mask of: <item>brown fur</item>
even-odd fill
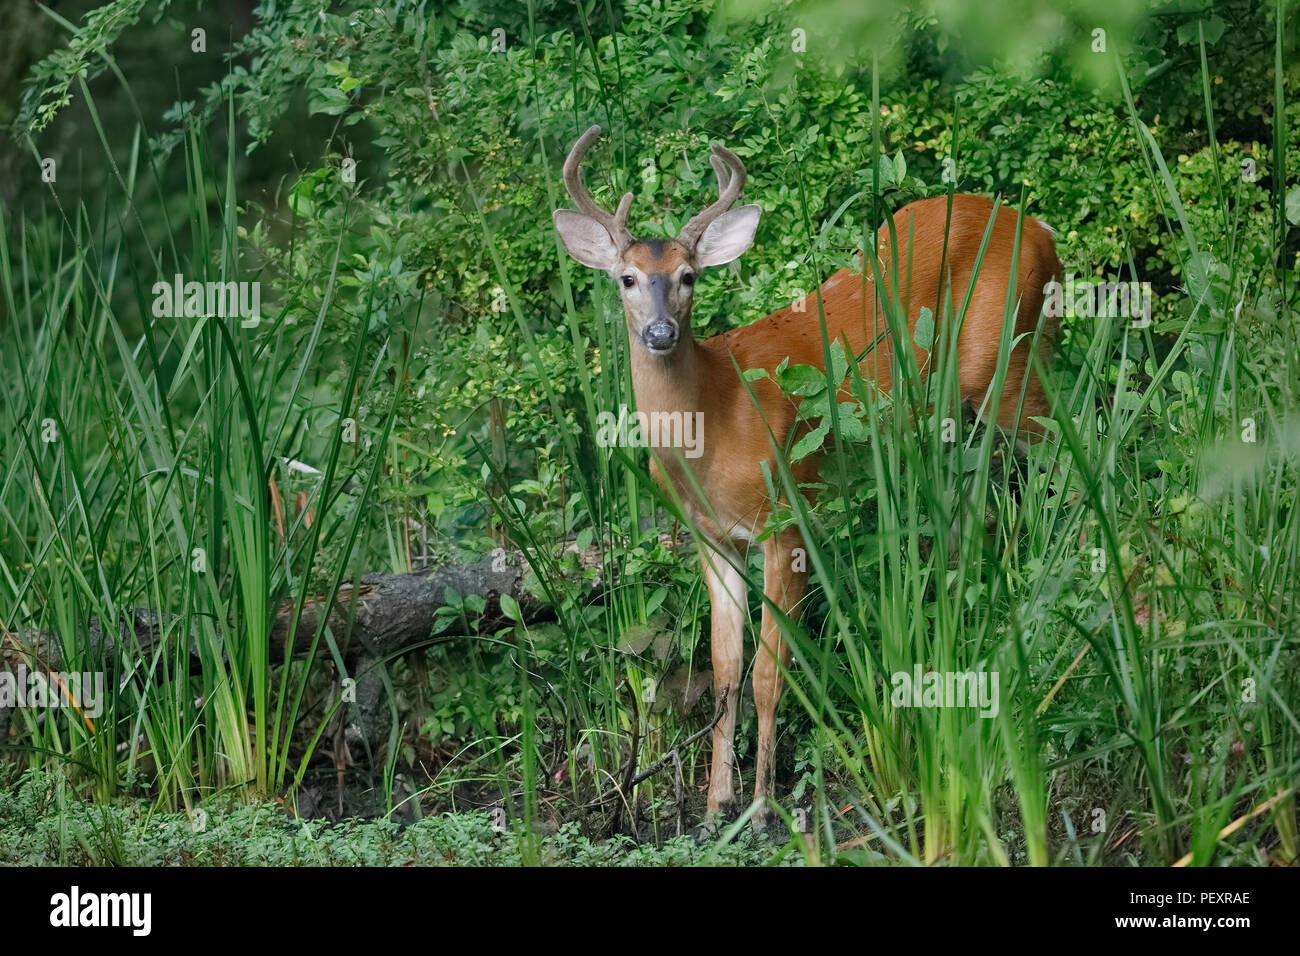
[[[687,250],[675,242],[659,243],[635,242],[623,252],[623,260],[646,273],[671,273],[688,260]]]
[[[733,540],[732,528],[751,534],[761,529],[771,509],[759,462],[766,460],[776,474],[768,428],[779,447],[784,445],[798,409],[769,378],[748,383],[763,411],[756,409],[735,369],[775,369],[782,362],[825,367],[816,296],[809,296],[802,313],[789,306],[756,322],[698,343],[686,338],[667,359],[633,355],[634,386],[640,409],[704,411],[704,455],[687,463],[708,494],[712,509],[701,508],[704,529],[720,544]],[[958,371],[962,397],[978,407],[995,375],[1018,214],[1004,206],[999,212],[958,340]],[[1062,272],[1049,232],[1035,220],[1025,222],[1015,289],[1020,299],[1014,333],[1030,333],[1011,353],[1003,400],[999,404],[998,423],[1036,437],[1042,429],[1030,419],[1050,413],[1038,377],[1030,376],[1019,422],[1014,420],[1019,394],[1027,373],[1029,341],[1037,326],[1045,283]],[[940,272],[947,199],[937,198],[911,204],[894,215],[895,230],[901,246],[913,235],[910,268],[906,249],[900,252],[899,283],[911,333],[924,305],[942,320]],[[846,268],[836,273],[819,288],[829,339],[845,341],[851,354],[860,354],[887,329],[885,315],[874,308],[873,278]],[[971,285],[972,266],[994,205],[982,196],[955,196],[946,258],[954,313]],[[892,340],[886,335],[862,361],[863,376],[890,392]],[[880,268],[889,286],[893,267],[887,230],[878,233]],[[668,476],[685,495],[691,484],[680,474],[681,462],[664,461]],[[795,466],[797,478],[810,481],[819,462],[812,455]],[[1046,358],[1056,329],[1050,319],[1038,349]],[[924,369],[927,354],[918,347],[915,360]]]

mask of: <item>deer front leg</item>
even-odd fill
[[[718,553],[707,548],[702,551],[702,562],[711,600],[711,645],[715,700],[725,692],[725,710],[713,733],[712,764],[707,802],[708,813],[715,813],[734,801],[733,776],[735,769],[734,740],[743,657],[743,639],[747,610],[747,587],[743,575]]]
[[[775,711],[784,686],[783,669],[787,669],[791,659],[790,648],[781,633],[779,623],[766,601],[763,607],[760,642],[755,655],[753,685],[758,724],[755,798],[760,804],[752,820],[761,825],[768,817],[766,798],[774,788]],[[769,601],[790,617],[797,619],[800,603],[806,591],[808,577],[806,553],[803,549],[803,540],[797,529],[792,529],[764,541],[764,592]]]

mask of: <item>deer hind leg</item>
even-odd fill
[[[783,669],[788,669],[791,658],[790,648],[770,607],[765,601],[762,614],[760,641],[755,657],[753,676],[753,688],[758,720],[756,798],[760,805],[752,819],[761,823],[769,815],[765,799],[774,789],[775,710],[784,686]],[[801,601],[806,591],[808,577],[806,553],[803,549],[803,540],[796,528],[767,539],[764,543],[764,592],[769,601],[791,618],[797,618]]]
[[[734,802],[733,775],[735,771],[734,740],[743,657],[743,635],[748,614],[746,581],[743,575],[719,553],[706,547],[701,557],[711,602],[711,645],[715,699],[721,699],[725,692],[725,710],[713,733],[712,761],[707,804],[707,812],[714,813]]]
[[[1050,419],[1051,409],[1038,368],[1034,367],[1032,348],[1036,352],[1044,369],[1050,359],[1052,330],[1046,326],[1038,331],[1038,318],[1042,298],[1031,296],[1021,303],[1016,335],[1024,335],[1015,344],[1009,358],[1001,395],[997,402],[996,424],[1008,442],[1014,434],[1014,453],[1023,459],[1028,455],[1029,447],[1047,435],[1047,428],[1038,419]],[[949,548],[949,566],[955,568],[963,540],[962,529],[965,525],[978,533],[981,526],[986,538],[997,534],[998,513],[990,500],[988,486],[975,487],[972,474],[964,478],[963,502],[954,519]],[[991,390],[996,363],[989,371],[989,393],[970,396],[971,403],[978,411],[986,426],[992,426],[991,405],[994,397]]]
[[[1051,411],[1038,370],[1034,366],[1031,350],[1036,351],[1041,365],[1045,367],[1050,359],[1052,341],[1055,337],[1054,319],[1041,315],[1043,300],[1039,278],[1027,277],[1027,292],[1019,303],[1014,336],[1018,338],[1009,357],[1007,373],[997,413],[997,423],[1007,432],[1016,431],[1016,444],[1022,452],[1045,434],[1045,427],[1033,419],[1050,417]]]
[[[1046,433],[1045,427],[1033,419],[1049,417],[1051,413],[1041,380],[1036,370],[1028,365],[1027,345],[1022,345],[1011,356],[1002,395],[997,412],[997,423],[1008,435],[1014,432],[1018,449],[1023,453],[1027,446],[1042,437]],[[1023,385],[1023,403],[1021,398]]]

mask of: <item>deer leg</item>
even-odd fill
[[[715,700],[725,692],[725,710],[713,733],[712,763],[707,803],[708,813],[716,812],[734,801],[733,774],[735,770],[734,740],[743,657],[743,639],[747,610],[747,588],[744,576],[717,552],[705,549],[701,555],[711,602],[711,644]]]
[[[783,690],[784,681],[783,670],[788,668],[791,658],[790,649],[781,632],[779,623],[766,601],[763,608],[760,641],[754,661],[753,688],[758,720],[756,798],[761,804],[752,818],[760,824],[768,815],[765,799],[774,789],[775,710]],[[800,533],[793,529],[764,541],[764,591],[767,598],[791,618],[797,618],[800,602],[806,591],[808,577],[806,553]]]

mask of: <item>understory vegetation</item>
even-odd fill
[[[831,0],[280,1],[224,7],[171,0],[88,2],[49,9],[19,2],[0,21],[26,44],[3,54],[4,187],[0,187],[0,656],[6,669],[104,675],[98,707],[0,707],[0,864],[689,864],[1270,865],[1300,860],[1295,787],[1300,780],[1300,325],[1300,112],[1296,17],[1285,2],[1158,3],[874,4],[860,15]],[[828,451],[812,501],[782,464],[767,477],[784,506],[765,532],[800,527],[814,581],[798,622],[782,622],[795,659],[777,718],[777,834],[755,839],[745,816],[702,831],[712,700],[708,601],[687,520],[649,478],[647,452],[597,443],[598,416],[633,404],[624,321],[612,283],[564,256],[549,213],[566,205],[559,163],[593,122],[606,132],[585,163],[588,187],[608,207],[631,190],[634,234],[669,238],[717,192],[707,148],[725,141],[747,164],[746,200],[763,207],[755,245],[737,263],[702,274],[694,296],[697,339],[746,325],[811,293],[908,201],[965,191],[987,195],[1053,225],[1065,273],[1081,292],[1066,304],[1048,384],[1047,438],[1022,451],[958,406],[949,338],[962,303],[935,320],[899,357],[888,396],[832,347],[826,372],[799,365],[770,370]],[[520,568],[524,584],[508,594],[453,592],[417,639],[371,654],[352,625],[376,598],[360,580],[475,562]],[[895,677],[935,673],[997,674],[993,713],[900,700]],[[259,309],[215,317],[172,285],[256,282]],[[737,749],[748,798],[755,756],[750,634]],[[1149,291],[1150,309],[1118,316],[1086,288],[1121,281]],[[596,799],[662,760],[664,769],[597,807]],[[761,611],[762,571],[750,561],[752,619]]]

